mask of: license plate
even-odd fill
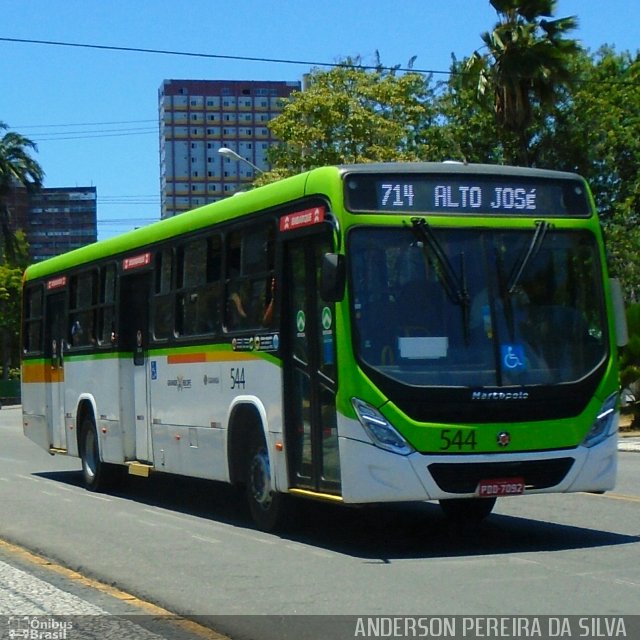
[[[519,495],[524,493],[525,486],[523,478],[499,478],[497,479],[489,479],[481,480],[478,485],[476,491],[476,495],[483,497],[495,497],[513,495]]]

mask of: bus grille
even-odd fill
[[[481,480],[516,477],[523,478],[526,489],[541,489],[555,486],[563,480],[571,468],[574,462],[572,457],[547,460],[512,462],[478,463],[435,463],[428,465],[428,469],[440,489],[449,493],[474,493],[478,484]]]

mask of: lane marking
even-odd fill
[[[619,500],[633,502],[640,502],[640,496],[637,496],[625,494],[621,494],[609,492],[602,494],[598,494],[594,493],[584,492],[586,496],[587,495],[596,497],[601,498],[606,498],[615,500]]]
[[[96,500],[111,502],[114,501],[110,498],[104,497],[105,496],[96,495],[92,493],[87,492],[80,494],[85,497],[90,498]]]
[[[34,478],[33,476],[23,475],[18,475],[17,477],[35,482],[37,483],[41,481],[39,478]]]
[[[221,540],[202,536],[198,535],[192,535],[191,537],[196,540],[213,544],[218,544],[222,542]]]

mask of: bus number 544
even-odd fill
[[[453,448],[459,451],[465,449],[469,449],[473,450],[477,447],[476,438],[476,431],[465,431],[458,429],[443,429],[440,433],[440,441],[441,443],[440,450],[447,450]]]
[[[230,370],[231,385],[230,387],[232,390],[240,388],[243,389],[245,388],[245,371],[244,367],[231,367]]]

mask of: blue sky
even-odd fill
[[[358,54],[371,63],[377,49],[385,65],[404,64],[416,54],[415,68],[447,71],[452,53],[462,59],[481,45],[480,33],[491,29],[497,17],[488,0],[315,0],[236,0],[232,2],[193,0],[186,2],[159,0],[24,0],[3,2],[0,38],[40,40],[327,63]],[[38,143],[37,159],[46,171],[45,186],[97,186],[99,235],[102,239],[159,217],[159,170],[157,90],[164,79],[231,79],[298,80],[310,68],[304,65],[252,62],[85,49],[0,41],[0,120]],[[558,0],[556,16],[578,15],[580,26],[574,36],[592,51],[605,43],[635,53],[639,48],[640,2],[636,0]]]

